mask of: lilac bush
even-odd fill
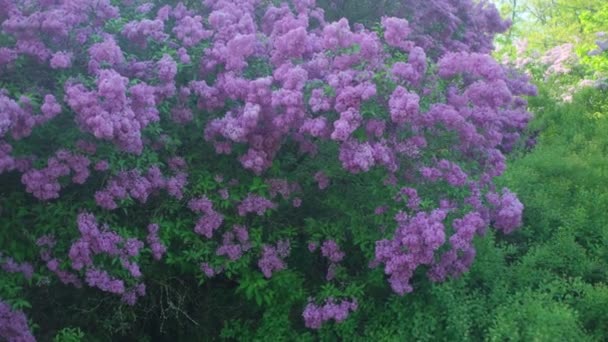
[[[504,172],[506,158],[530,118],[524,97],[536,93],[526,80],[500,65],[490,56],[492,35],[508,27],[492,6],[465,1],[403,2],[401,18],[384,14],[374,30],[346,20],[329,21],[314,1],[297,0],[273,4],[257,0],[216,0],[173,5],[127,1],[0,1],[1,34],[0,67],[0,176],[19,175],[29,201],[35,206],[60,204],[73,209],[59,211],[70,224],[36,228],[30,248],[39,248],[36,272],[76,287],[88,286],[119,297],[125,304],[134,305],[146,294],[152,267],[193,273],[202,282],[221,276],[246,286],[260,274],[259,283],[274,284],[276,275],[304,272],[305,259],[313,259],[317,245],[306,246],[307,241],[321,241],[318,266],[326,276],[311,280],[305,291],[316,297],[305,306],[302,296],[284,302],[301,307],[306,327],[317,329],[328,320],[343,322],[357,307],[356,295],[345,284],[363,284],[361,270],[384,273],[392,290],[401,296],[414,290],[418,270],[425,271],[433,282],[465,273],[475,258],[474,238],[492,227],[508,234],[521,225],[522,206],[513,192],[497,190],[492,181]],[[27,67],[47,75],[43,82],[34,83],[19,71]],[[318,295],[325,283],[339,288],[337,296]],[[435,32],[429,22],[441,22],[443,26]]]

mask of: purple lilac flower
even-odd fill
[[[304,319],[306,327],[312,329],[320,329],[323,323],[330,320],[334,320],[337,323],[344,321],[348,316],[350,312],[357,310],[358,306],[357,301],[353,299],[352,301],[343,300],[339,303],[330,298],[331,299],[326,300],[324,305],[319,306],[311,302],[308,303],[305,308],[302,315]]]
[[[244,216],[249,213],[255,213],[260,216],[264,214],[268,209],[276,209],[276,204],[265,198],[257,195],[249,194],[238,206],[238,212],[240,216]]]
[[[7,341],[11,341],[32,342],[36,341],[29,328],[26,316],[23,312],[12,309],[9,304],[0,299],[0,338]]]
[[[258,265],[260,269],[266,278],[270,278],[273,272],[279,271],[285,269],[286,265],[283,259],[288,255],[290,250],[288,241],[279,241],[276,247],[274,246],[264,245],[262,249],[262,257],[258,260]]]

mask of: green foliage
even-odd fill
[[[588,11],[581,14],[579,18],[582,30],[585,34],[597,36],[598,33],[608,31],[608,3],[605,3],[594,11]],[[587,55],[587,51],[595,50],[598,47],[593,43],[581,44],[581,53],[582,59],[582,63],[590,66],[594,70],[607,74],[608,72],[608,51],[603,51],[600,55],[591,56]],[[607,40],[608,37],[605,37],[601,40]]]
[[[525,220],[526,228],[516,237],[521,255],[513,268],[514,273],[513,284],[520,289],[534,288],[544,290],[538,297],[531,292],[522,293],[519,304],[505,304],[504,312],[493,328],[492,333],[499,333],[510,325],[509,320],[527,322],[526,330],[518,330],[524,340],[529,334],[548,337],[559,336],[571,340],[579,340],[580,331],[586,331],[595,341],[607,338],[606,331],[601,329],[593,322],[608,311],[600,306],[605,300],[605,283],[608,278],[608,196],[602,189],[608,181],[608,161],[605,157],[608,146],[608,138],[605,133],[608,128],[608,101],[605,90],[587,89],[575,95],[573,103],[559,105],[542,95],[531,102],[537,116],[535,126],[542,129],[538,145],[532,153],[523,155],[511,165],[504,180],[520,197],[526,205]],[[551,318],[562,323],[553,330],[543,330],[543,320]],[[519,314],[508,314],[520,307],[523,303],[529,303],[531,307],[522,309]],[[546,293],[552,294],[559,305],[547,302]],[[599,299],[593,304],[588,301],[591,297]],[[550,335],[558,331],[563,331],[563,335]],[[586,315],[597,316],[590,320]],[[570,327],[564,331],[559,326]],[[535,316],[541,317],[536,320],[529,316]],[[560,291],[565,294],[557,296]]]
[[[591,340],[584,333],[579,325],[576,312],[567,306],[545,298],[546,296],[535,294],[525,294],[514,298],[512,302],[501,305],[497,310],[495,323],[490,329],[488,339],[490,341],[584,341]]]
[[[53,337],[53,342],[79,342],[84,341],[84,339],[85,335],[83,331],[78,328],[65,328],[61,330],[60,330],[54,338]]]

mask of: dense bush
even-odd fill
[[[374,336],[397,336],[399,340],[428,340],[555,341],[605,341],[608,337],[604,324],[608,319],[608,286],[608,250],[607,209],[606,195],[601,184],[605,184],[608,164],[605,155],[608,144],[606,137],[608,102],[605,90],[589,88],[575,95],[572,103],[560,104],[555,102],[545,87],[540,86],[540,96],[531,100],[530,107],[537,116],[529,129],[533,132],[540,130],[535,147],[532,151],[520,151],[513,157],[508,170],[498,183],[516,191],[526,206],[523,228],[506,238],[492,234],[476,242],[477,258],[470,271],[458,280],[435,285],[391,307],[379,324],[369,327]]]
[[[601,185],[606,183],[607,160],[604,156],[608,147],[606,137],[608,102],[605,91],[591,88],[575,95],[572,103],[560,104],[555,102],[545,87],[540,86],[540,95],[529,103],[536,116],[530,128],[531,132],[542,131],[533,139],[537,142],[534,149],[518,151],[513,157],[508,170],[498,183],[515,189],[526,206],[523,228],[506,237],[491,233],[476,242],[477,258],[471,270],[458,279],[422,288],[403,298],[390,298],[387,303],[377,301],[368,312],[369,321],[362,322],[362,332],[353,340],[484,341],[605,341],[608,337],[604,324],[608,319],[608,286],[608,258],[606,195]]]
[[[409,20],[383,15],[370,29],[343,19],[328,22],[313,0],[274,4],[266,1],[189,1],[182,3],[92,0],[42,1],[0,1],[0,121],[1,225],[0,336],[10,340],[32,340],[23,312],[30,317],[34,331],[41,339],[90,337],[104,341],[121,337],[197,339],[218,337],[244,339],[350,339],[361,336],[430,338],[434,336],[464,337],[470,322],[440,316],[441,304],[416,317],[412,327],[387,324],[387,319],[404,315],[403,304],[424,307],[428,293],[437,292],[446,306],[454,305],[452,294],[430,284],[467,272],[475,257],[474,236],[486,234],[489,226],[507,234],[520,226],[523,206],[512,191],[494,186],[494,179],[505,171],[505,154],[522,144],[518,141],[530,118],[522,96],[536,93],[526,78],[498,64],[490,55],[492,35],[508,27],[493,7],[468,1],[439,1],[427,6],[405,1],[395,12]],[[443,333],[429,328],[427,321],[434,313],[447,327]],[[400,295],[421,290],[421,295],[406,300],[392,293]],[[499,337],[504,328],[500,320],[493,331]],[[474,318],[475,305],[462,312]],[[560,320],[575,315],[565,308]]]

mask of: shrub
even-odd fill
[[[23,296],[33,303],[32,317],[44,334],[67,327],[89,326],[93,336],[168,336],[187,338],[217,337],[221,330],[222,337],[312,338],[315,329],[325,336],[356,336],[356,320],[363,320],[368,293],[381,302],[387,297],[385,275],[394,293],[402,295],[466,272],[475,258],[474,238],[491,226],[507,234],[520,226],[523,206],[512,191],[496,188],[492,180],[505,171],[505,154],[513,150],[530,117],[523,96],[536,93],[526,78],[498,64],[489,56],[491,36],[507,26],[492,8],[461,1],[445,25],[481,20],[474,30],[460,31],[463,26],[436,29],[430,24],[440,8],[405,7],[412,20],[384,16],[373,31],[345,20],[327,21],[311,0],[273,4],[256,0],[187,2],[175,4],[97,1],[1,1],[0,169],[3,184],[1,249],[3,266],[9,272],[34,273],[23,294],[3,290],[0,297],[9,302]],[[66,317],[47,316],[56,309],[47,294],[53,293]],[[101,317],[82,315],[83,306],[101,307]],[[243,309],[242,298],[251,305]]]

